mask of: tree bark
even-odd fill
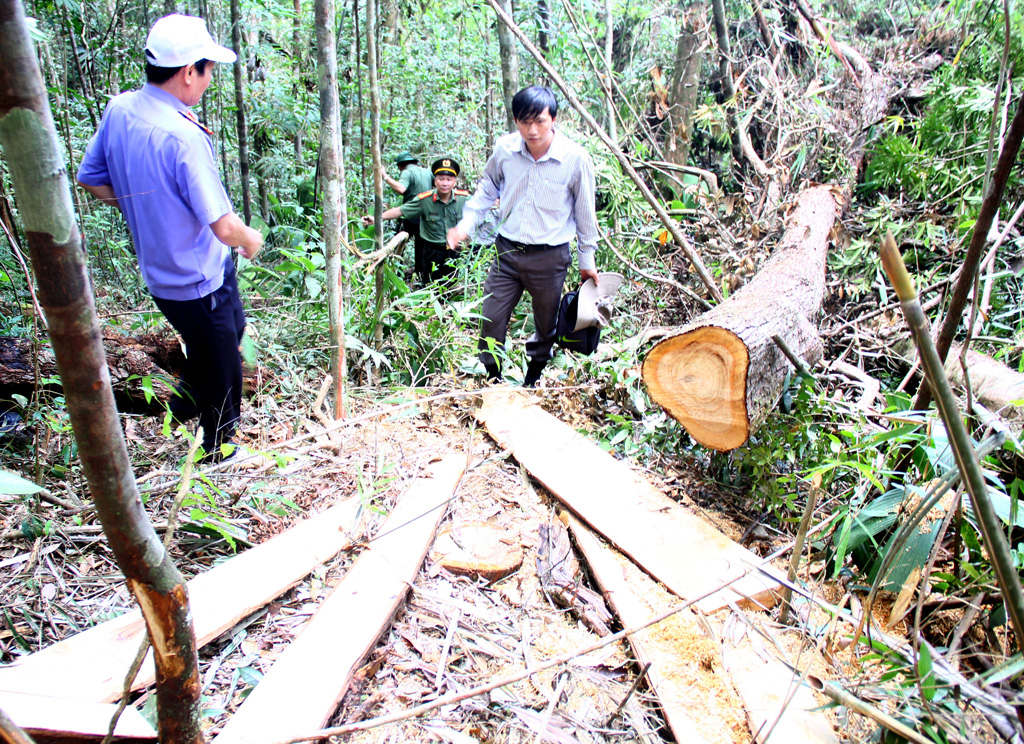
[[[345,379],[342,373],[342,360],[344,356],[343,299],[341,276],[340,248],[346,220],[343,193],[343,176],[338,134],[339,115],[337,63],[335,32],[335,0],[315,0],[314,9],[318,64],[318,82],[320,98],[320,177],[321,181],[324,249],[326,261],[326,277],[329,314],[331,357],[331,368],[334,384],[336,418],[340,418],[344,408]]]
[[[550,10],[548,6],[547,0],[537,0],[538,40],[538,46],[545,57],[547,57],[549,50],[549,38],[548,33],[550,25]]]
[[[234,91],[236,107],[236,124],[238,140],[238,153],[242,194],[242,210],[246,225],[251,223],[250,165],[249,161],[247,128],[245,113],[243,61],[244,57],[242,45],[240,0],[231,0],[230,5],[232,43],[237,56],[233,66],[234,78]]]
[[[608,133],[611,139],[617,143],[618,139],[616,109],[614,97],[615,86],[614,81],[614,62],[613,58],[614,38],[614,18],[612,10],[612,0],[605,0],[605,37],[604,58],[606,78],[603,82],[606,101],[608,126]]]
[[[790,364],[771,338],[778,334],[795,354],[810,364],[820,359],[823,349],[814,323],[824,297],[826,253],[830,234],[838,216],[838,206],[832,188],[819,185],[800,194],[781,242],[763,268],[748,285],[653,347],[643,363],[642,375],[652,399],[683,425],[696,441],[706,447],[726,452],[744,444],[773,408],[781,392]]]
[[[374,218],[376,250],[383,251],[383,171],[380,146],[380,102],[378,80],[376,29],[374,0],[366,0],[366,23],[368,74],[368,83],[370,98],[371,126],[371,149],[374,204]],[[380,348],[383,341],[380,320],[384,298],[384,265],[382,261],[375,269],[375,303],[373,333],[374,346]]]
[[[107,336],[102,339],[108,372],[114,393],[140,401],[145,399],[142,377],[152,376],[152,392],[158,404],[170,401],[174,394],[171,386],[164,381],[172,379],[172,373],[153,358],[145,342],[130,338]],[[59,375],[56,359],[52,348],[45,345],[40,348],[32,341],[24,338],[0,337],[0,389],[34,387],[36,383],[35,369],[37,362],[40,378],[50,378]]]
[[[713,16],[717,41],[719,48],[720,70],[722,93],[727,114],[730,131],[733,158],[738,161],[742,156],[739,135],[739,125],[736,110],[736,93],[734,87],[730,44],[723,0],[712,0]]]
[[[203,739],[200,723],[201,681],[185,583],[149,522],[136,487],[112,393],[86,262],[72,208],[66,168],[62,161],[52,117],[21,3],[16,0],[0,0],[0,146],[8,163],[39,287],[38,297],[45,312],[85,478],[109,544],[143,612],[155,654],[157,678],[158,728],[162,743],[199,744]]]
[[[294,14],[293,23],[292,56],[293,78],[295,82],[293,87],[296,97],[300,95],[302,67],[301,18],[301,0],[294,0],[293,6]],[[293,139],[296,166],[300,168],[304,166],[303,149],[303,134],[301,124],[297,123]]]
[[[502,84],[505,107],[507,127],[509,132],[514,131],[516,127],[512,111],[512,99],[519,90],[519,60],[513,36],[507,25],[499,20],[497,27],[502,73]],[[505,13],[511,18],[511,0],[497,0]]]
[[[689,27],[694,16],[686,15],[681,21],[669,91],[669,127],[665,149],[665,158],[676,165],[687,166],[693,131],[693,118],[699,96],[699,79],[702,61],[699,38],[695,30]]]

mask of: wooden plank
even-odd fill
[[[317,515],[303,521],[268,541],[222,563],[187,582],[198,646],[205,645],[246,616],[296,584],[314,568],[351,543],[348,532],[354,529],[359,509],[359,499],[350,498]],[[18,660],[11,665],[0,668],[0,690],[94,702],[109,702],[120,699],[124,678],[136,654],[146,629],[140,611],[134,610]],[[134,690],[151,684],[155,680],[151,652],[137,678]]]
[[[0,691],[0,706],[16,724],[29,734],[46,738],[101,739],[105,736],[116,708],[115,704],[94,703]],[[134,740],[138,741],[155,740],[158,734],[134,707],[128,706],[121,715],[115,733],[115,741]]]
[[[727,644],[724,654],[725,663],[743,703],[750,729],[757,744],[838,744],[838,738],[824,713],[815,709],[820,707],[810,689],[800,683],[798,677],[782,663],[754,651],[748,640],[734,646]]]
[[[417,575],[449,501],[465,468],[466,455],[449,455],[430,469],[431,477],[418,479],[400,500],[374,540],[324,602],[299,636],[290,644],[214,740],[214,744],[250,744],[257,741],[276,741],[322,727],[332,717],[354,674],[387,627]]]
[[[533,398],[518,392],[507,395],[485,395],[477,416],[494,439],[507,449],[568,508],[683,599],[698,596],[761,562],[759,558],[680,506],[598,446],[531,402]],[[741,605],[773,605],[781,585],[755,570],[730,586],[698,602],[703,611],[711,613],[735,601]]]
[[[694,693],[693,681],[680,665],[678,646],[684,639],[676,638],[674,647],[662,642],[660,637],[645,630],[632,635],[628,639],[636,660],[642,665],[651,662],[647,677],[665,715],[665,719],[677,742],[692,744],[707,744],[693,716],[699,716],[703,725],[710,725],[719,730],[728,727],[709,719],[710,712],[706,700],[700,700]],[[622,565],[612,549],[603,544],[592,532],[573,517],[563,512],[562,516],[599,587],[606,597],[625,628],[633,627],[646,622],[660,610],[644,599],[643,582],[654,584],[651,578],[633,576],[631,581],[627,579]],[[691,615],[691,610],[682,611]]]

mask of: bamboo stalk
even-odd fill
[[[985,546],[989,554],[997,582],[1002,592],[1018,643],[1018,648],[1024,649],[1024,594],[1011,556],[1002,525],[992,505],[978,459],[975,455],[951,388],[943,370],[943,364],[929,331],[928,322],[917,296],[913,284],[891,234],[886,234],[881,247],[881,260],[894,289],[901,302],[904,315],[913,335],[929,385],[935,396],[937,406],[950,438],[956,462],[961,472],[975,512]]]
[[[870,719],[907,740],[916,744],[935,744],[932,740],[920,734],[896,719],[862,700],[835,683],[812,676],[808,676],[808,683],[815,689],[839,704]]]
[[[821,484],[822,474],[817,472],[813,477],[804,512],[796,535],[787,578],[792,585],[797,579],[798,571],[804,543],[817,502]],[[783,588],[782,606],[780,613],[780,624],[788,624],[792,589],[788,585]]]

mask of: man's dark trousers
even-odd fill
[[[220,288],[207,296],[193,300],[178,301],[154,298],[158,307],[185,342],[187,361],[183,390],[191,395],[204,432],[203,449],[211,453],[233,436],[240,414],[242,386],[242,367],[239,349],[246,322],[238,290],[237,277],[233,261],[226,261],[224,281]],[[186,401],[175,401],[186,412],[190,407]],[[177,418],[189,418],[187,414]]]
[[[497,254],[485,282],[479,348],[481,361],[486,366],[501,367],[501,361],[490,351],[492,342],[496,351],[504,348],[511,315],[524,290],[529,292],[532,300],[535,331],[526,344],[526,352],[530,362],[544,364],[550,360],[555,339],[557,312],[566,275],[573,262],[568,243],[556,246],[518,246],[499,233],[495,243]]]

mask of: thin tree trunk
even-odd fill
[[[732,69],[731,52],[723,0],[712,0],[713,16],[716,35],[720,57],[720,75],[722,82],[722,88],[730,131],[733,158],[737,161],[742,157],[739,135],[739,125],[736,110],[735,92]]]
[[[997,216],[1008,177],[1016,161],[1024,135],[1024,94],[1018,99],[1018,107],[1004,141],[989,188],[985,195],[972,235],[970,243],[963,259],[958,280],[953,292],[949,307],[936,339],[936,348],[940,361],[945,361],[957,329],[963,320],[968,298],[975,283],[975,279],[993,219]],[[923,382],[914,405],[914,410],[926,410],[933,397],[928,383]]]
[[[301,19],[301,0],[294,0],[294,9],[292,48],[292,56],[293,78],[295,82],[295,93],[297,101],[300,94],[302,69]],[[293,140],[295,163],[299,169],[304,165],[303,150],[303,132],[300,122],[296,127]]]
[[[177,6],[175,0],[164,0],[163,9],[164,7],[164,15],[169,15],[177,12]]]
[[[47,98],[20,1],[0,0],[0,142],[24,223],[39,291],[37,295],[46,315],[85,479],[108,542],[142,610],[155,654],[159,739],[166,744],[199,744],[204,740],[200,726],[201,681],[185,583],[149,522],[136,486],[112,393],[85,256],[71,204],[70,190]]]
[[[612,0],[605,0],[605,64],[606,78],[603,85],[605,93],[607,109],[608,133],[612,140],[618,142],[616,109],[614,99],[614,72],[613,57],[614,35],[614,18],[612,12]]]
[[[372,173],[374,196],[374,217],[376,250],[383,251],[383,188],[380,143],[380,105],[378,79],[375,8],[375,0],[367,0],[366,9],[366,25],[369,92],[370,96]],[[384,261],[375,268],[375,306],[373,332],[375,347],[380,348],[382,344],[382,331],[380,320],[384,297],[384,285],[383,281]]]
[[[694,114],[698,100],[700,71],[702,62],[702,57],[698,35],[686,25],[691,21],[684,17],[680,28],[669,92],[669,129],[665,149],[666,160],[681,166],[687,165],[692,138]]]
[[[365,201],[368,190],[367,185],[367,176],[365,158],[365,111],[363,99],[362,72],[362,54],[360,41],[361,37],[359,30],[359,0],[353,0],[354,31],[356,50],[356,72],[358,107],[360,134],[360,160],[361,182],[361,204],[365,207]]]
[[[538,28],[538,46],[545,57],[549,55],[549,38],[548,33],[550,25],[550,10],[548,6],[547,0],[537,0]]]
[[[502,80],[507,126],[509,133],[516,129],[512,110],[512,99],[519,90],[519,62],[513,35],[506,25],[499,21],[497,27],[502,73]],[[499,0],[499,3],[506,14],[511,18],[511,0]]]
[[[242,194],[242,210],[246,225],[251,223],[251,204],[250,171],[247,128],[245,113],[244,88],[244,55],[242,45],[240,0],[231,0],[230,5],[232,41],[237,57],[233,67],[236,110],[236,122],[238,141],[238,153]]]
[[[340,261],[340,248],[344,226],[344,206],[340,168],[341,162],[338,134],[339,120],[338,86],[335,29],[335,0],[315,0],[314,11],[317,43],[318,83],[320,98],[320,175],[323,197],[322,214],[330,329],[331,368],[334,381],[335,409],[338,413],[344,410],[344,379],[341,372],[341,359],[344,354],[344,341]]]
[[[262,164],[266,154],[265,145],[266,135],[264,129],[260,126],[254,130],[253,139],[253,147],[255,159],[253,166],[256,176],[257,188],[261,218],[269,224],[270,220],[270,213],[269,192],[266,175]]]

